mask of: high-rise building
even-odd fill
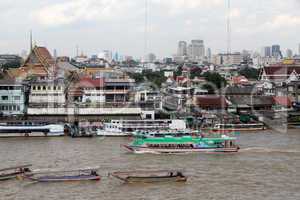
[[[298,45],[298,54],[300,57],[300,42]]]
[[[208,48],[207,49],[206,55],[208,62],[211,62],[212,54],[211,50],[212,49]]]
[[[280,45],[272,45],[272,57],[282,57],[281,50],[280,49]]]
[[[202,40],[192,40],[191,43],[188,48],[188,53],[189,58],[195,61],[203,59],[205,56],[205,50],[204,41]]]
[[[262,49],[261,56],[264,57],[271,57],[272,55],[271,47],[269,46],[264,47]]]
[[[292,58],[293,56],[293,51],[291,49],[287,49],[286,52],[286,58]]]
[[[187,54],[187,42],[183,41],[179,41],[178,45],[178,49],[177,54],[179,56],[186,56]]]

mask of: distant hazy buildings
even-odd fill
[[[179,41],[178,45],[177,56],[187,56],[187,42],[185,41]]]
[[[146,63],[154,63],[156,60],[156,55],[154,53],[150,53],[146,55],[145,60]]]
[[[261,56],[264,57],[271,57],[272,55],[272,51],[270,46],[265,46],[267,47],[262,47],[262,49]]]
[[[300,42],[298,45],[298,54],[300,57]]]
[[[286,52],[286,58],[292,58],[293,56],[293,51],[291,49],[287,49]]]
[[[188,56],[191,60],[196,61],[203,60],[205,56],[205,50],[204,41],[202,40],[192,40],[191,43],[188,48]]]
[[[189,44],[185,41],[179,41],[176,55],[174,55],[174,61],[179,62],[183,62],[186,60],[192,61],[195,62],[203,61],[205,58],[205,48],[204,41],[202,40],[192,40],[190,44]]]
[[[212,63],[218,65],[223,65],[227,66],[234,65],[240,65],[242,63],[243,59],[243,55],[241,53],[237,52],[238,53],[224,54],[219,54],[214,56],[212,60]]]
[[[211,48],[207,48],[206,57],[207,57],[207,61],[210,62],[211,62],[212,55]]]
[[[276,58],[282,57],[281,48],[280,50],[280,45],[272,45],[272,56],[274,57],[278,57]]]

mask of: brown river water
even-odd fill
[[[26,180],[21,181],[15,180],[0,182],[0,200],[121,200],[125,199],[134,200],[158,200],[162,199],[173,200],[185,199],[190,200],[210,199],[215,200],[300,200],[300,130],[291,130],[287,133],[277,133],[269,131],[257,133],[242,133],[239,137],[239,144],[241,149],[240,153],[224,155],[208,154],[162,155],[137,155],[126,153],[120,146],[129,142],[128,138],[88,138],[74,139],[66,137],[60,138],[28,138],[0,139],[0,168],[26,163],[32,163],[34,169],[42,169],[46,168],[57,169],[73,169],[100,166],[99,174],[103,176],[100,182],[42,183],[32,183]],[[134,184],[124,184],[118,180],[107,176],[109,172],[123,170],[133,170],[136,169],[183,169],[189,180],[185,183]]]

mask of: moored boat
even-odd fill
[[[185,129],[186,125],[184,121],[182,120],[113,120],[109,123],[104,123],[104,125],[103,129],[97,129],[97,135],[100,136],[114,136],[118,137],[123,136],[131,136],[133,132],[138,131],[145,131],[162,130],[166,130],[170,129],[172,130],[181,129]]]
[[[118,179],[123,181],[127,183],[145,183],[164,182],[185,182],[187,181],[187,177],[180,171],[174,170],[161,170],[157,171],[138,171],[118,172],[114,172],[109,175],[111,175]]]
[[[236,124],[215,124],[213,128],[202,128],[202,130],[206,130],[214,132],[222,132],[243,131],[256,131],[265,130],[266,128],[266,126],[262,123],[240,123]]]
[[[0,169],[0,181],[3,181],[13,179],[17,177],[19,175],[23,175],[21,174],[27,173],[31,171],[29,168],[30,167],[33,165],[22,165],[20,166],[10,167],[8,168]]]
[[[173,136],[159,137],[137,137],[132,143],[128,145],[123,145],[129,152],[138,153],[151,153],[155,154],[170,153],[191,153],[195,152],[216,153],[223,153],[238,152],[239,146],[235,144],[236,140],[236,137],[230,137],[226,135],[221,135],[217,137],[188,136],[174,137]]]
[[[25,174],[24,177],[30,180],[38,182],[60,182],[79,181],[90,181],[95,180],[93,181],[98,181],[102,178],[98,174],[96,169],[85,169],[83,170],[78,170],[62,171],[58,171],[40,172],[36,172]]]
[[[48,136],[46,137],[57,136],[64,136],[64,126],[59,124],[50,124],[46,125],[38,124],[1,124],[0,127],[0,137],[43,137]]]

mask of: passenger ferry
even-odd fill
[[[54,124],[45,125],[39,124],[12,124],[7,123],[5,124],[0,124],[0,137],[40,137],[49,136],[47,137],[54,136],[64,136],[64,125]]]
[[[236,144],[236,137],[230,137],[225,135],[221,135],[218,137],[210,137],[192,136],[172,137],[174,136],[156,137],[139,137],[135,139],[132,143],[128,145],[123,146],[130,152],[139,154],[148,153],[156,154],[175,153],[175,154],[180,153],[229,153],[238,152],[239,148]]]
[[[186,125],[184,120],[113,120],[109,123],[104,123],[104,128],[102,129],[97,129],[97,135],[100,136],[130,136],[136,131],[144,131],[163,130],[170,130],[168,129],[174,130],[179,129],[177,130],[182,130],[186,129]]]
[[[256,131],[265,130],[266,128],[266,126],[262,123],[252,123],[246,124],[241,123],[237,124],[215,124],[213,128],[204,128],[201,130],[210,130],[214,132],[224,132],[241,131]]]

